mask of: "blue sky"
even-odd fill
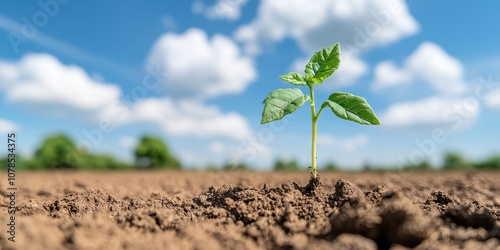
[[[377,165],[398,165],[405,162],[416,163],[426,158],[439,165],[442,153],[451,150],[460,152],[473,160],[500,152],[498,132],[500,121],[500,59],[497,9],[500,3],[489,1],[471,3],[454,1],[344,0],[287,1],[207,0],[183,1],[96,1],[42,0],[38,1],[3,1],[0,7],[0,132],[16,131],[20,137],[18,147],[23,154],[30,156],[46,135],[61,132],[69,134],[79,146],[93,152],[105,152],[130,161],[135,142],[142,134],[153,134],[164,138],[186,166],[198,168],[208,164],[219,164],[229,161],[243,161],[260,169],[269,169],[277,157],[299,160],[306,167],[310,161],[310,114],[306,106],[279,122],[261,125],[262,100],[272,89],[288,87],[277,77],[290,71],[303,72],[304,65],[315,51],[335,42],[342,43],[342,65],[331,79],[316,88],[316,100],[325,100],[332,91],[346,91],[366,98],[381,120],[382,126],[364,126],[341,120],[326,111],[319,122],[318,159],[320,165],[332,160],[346,169],[360,168],[366,163]]]

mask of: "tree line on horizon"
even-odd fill
[[[434,171],[441,170],[445,171],[462,170],[500,170],[500,155],[493,155],[482,160],[478,161],[470,161],[457,152],[448,152],[444,154],[442,166],[435,166],[427,160],[423,160],[422,162],[415,164],[408,163],[401,166],[376,166],[369,164],[364,164],[362,171]],[[303,171],[307,170],[295,159],[286,160],[286,159],[279,158],[274,161],[273,168],[274,171]],[[223,170],[249,170],[253,167],[243,164],[245,163],[227,163],[223,166]],[[330,161],[318,168],[322,171],[337,171],[341,170],[336,163]],[[214,167],[210,167],[207,169],[217,169]]]
[[[167,143],[158,137],[150,135],[145,135],[141,137],[134,150],[134,162],[130,163],[119,160],[110,155],[102,154],[94,154],[77,147],[75,143],[67,136],[63,134],[55,134],[47,137],[37,149],[32,158],[27,158],[17,155],[16,165],[18,169],[26,170],[63,169],[101,170],[110,169],[120,170],[123,169],[181,169],[182,165],[179,159],[173,155]],[[367,164],[363,167],[363,171],[391,170],[406,171],[456,170],[500,170],[500,155],[493,155],[482,160],[478,161],[470,161],[457,152],[448,152],[444,154],[442,166],[433,166],[429,161],[425,160],[417,164],[408,164],[398,167],[374,166]],[[273,166],[273,170],[278,171],[302,171],[307,170],[295,159],[286,160],[278,157],[274,162]],[[253,168],[242,162],[226,162],[221,168],[211,165],[207,166],[206,170],[223,170],[227,171],[236,170],[249,170]],[[334,162],[329,162],[320,167],[323,171],[331,171],[340,170]],[[7,157],[0,157],[1,168],[7,168]]]
[[[181,169],[181,162],[173,155],[165,142],[160,138],[148,135],[142,136],[134,151],[135,158],[134,163],[128,163],[117,159],[111,155],[90,153],[83,149],[77,147],[75,143],[67,136],[63,134],[55,134],[47,137],[36,150],[32,158],[28,158],[16,155],[16,168],[23,170],[35,170],[68,169],[91,170],[117,169],[150,168]],[[7,167],[7,158],[3,156],[0,160],[3,169]]]

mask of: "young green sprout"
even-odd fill
[[[293,72],[280,76],[281,79],[291,84],[299,86],[308,86],[311,95],[305,95],[300,89],[296,88],[278,89],[273,91],[264,99],[263,104],[265,104],[262,116],[261,124],[263,124],[282,119],[284,116],[292,113],[303,105],[306,101],[310,101],[312,128],[311,167],[311,176],[313,180],[317,180],[316,150],[317,122],[324,108],[329,107],[335,115],[343,119],[366,125],[379,125],[380,123],[373,110],[364,98],[343,92],[336,92],[330,95],[328,99],[321,106],[317,113],[314,94],[314,84],[320,84],[337,70],[340,64],[340,44],[336,43],[318,51],[314,54],[305,68],[305,76],[295,72]]]

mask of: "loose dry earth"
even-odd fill
[[[80,173],[60,172],[18,173],[17,180],[18,188],[16,222],[16,243],[7,241],[8,203],[6,180],[0,183],[0,191],[2,195],[0,223],[0,248],[5,249],[407,249],[500,249],[500,172],[457,173],[322,173],[319,187],[307,186],[308,173],[198,172],[116,172]]]

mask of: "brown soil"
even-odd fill
[[[75,173],[74,172],[18,173],[17,184],[16,243],[7,242],[8,202],[6,181],[0,183],[0,194],[2,194],[0,224],[4,225],[0,235],[0,249],[407,249],[500,249],[500,172],[458,173],[321,173],[321,183],[307,184],[307,173],[198,172],[127,172]]]

